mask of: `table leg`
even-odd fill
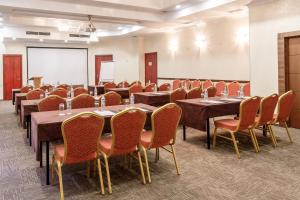
[[[27,138],[29,138],[29,124],[28,120],[29,122],[28,117],[27,115],[26,120],[26,126],[27,134]]]
[[[40,141],[39,149],[40,153],[40,166],[42,169],[43,165],[43,143],[44,142]]]
[[[49,141],[46,141],[46,184],[49,185],[50,185],[50,171],[49,156],[50,158],[49,151]]]
[[[31,117],[27,117],[30,119],[28,120],[29,126],[29,143],[31,147],[32,145],[32,140],[31,127]]]
[[[206,125],[207,137],[207,149],[210,149],[210,128],[209,117],[206,121]]]
[[[267,136],[266,129],[266,125],[263,125],[263,136]]]
[[[183,139],[185,142],[186,138],[186,126],[184,125],[182,126],[183,130]]]

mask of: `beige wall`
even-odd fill
[[[250,50],[251,88],[252,94],[257,95],[265,96],[278,91],[278,66],[277,43],[277,33],[300,30],[300,0],[272,0],[262,4],[253,4],[249,6],[250,24]]]

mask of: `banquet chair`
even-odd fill
[[[206,89],[208,93],[208,97],[215,97],[216,95],[217,90],[216,87],[212,86],[211,86],[207,88]]]
[[[129,86],[129,87],[135,85],[135,84],[142,85],[141,81],[133,81]]]
[[[257,128],[262,127],[266,127],[268,131],[270,134],[273,145],[275,147],[277,146],[276,137],[275,139],[274,133],[271,126],[273,119],[274,112],[278,101],[278,96],[277,94],[273,94],[269,96],[262,99],[260,103],[259,111],[259,115],[257,116],[255,121],[256,123],[255,127]]]
[[[186,99],[188,99],[201,98],[201,95],[202,91],[200,87],[196,87],[187,92]]]
[[[228,95],[231,96],[238,96],[238,92],[240,89],[240,84],[238,82],[234,81],[234,82],[229,83],[227,87],[228,87]]]
[[[74,98],[75,97],[81,94],[88,94],[88,90],[82,87],[78,87],[73,90],[74,94]]]
[[[208,88],[209,87],[213,86],[213,82],[210,80],[205,80],[202,85],[202,90],[204,90]]]
[[[68,91],[66,89],[60,88],[58,88],[53,91],[48,94],[51,95],[57,95],[63,98],[67,98],[68,94]]]
[[[113,82],[107,82],[109,83],[105,83],[104,86],[104,91],[107,92],[107,89],[114,88],[116,88],[116,84]]]
[[[221,96],[225,89],[227,87],[225,82],[224,81],[220,81],[216,83],[215,86],[217,90],[216,92],[216,96]]]
[[[243,100],[240,105],[240,114],[239,119],[222,119],[214,121],[215,126],[213,138],[213,145],[215,148],[216,142],[216,136],[232,141],[238,158],[240,158],[240,155],[237,143],[235,136],[236,133],[248,130],[255,150],[257,152],[259,152],[258,142],[257,141],[256,136],[253,130],[256,124],[255,120],[257,112],[259,108],[260,102],[260,98],[256,96],[245,100]],[[223,135],[217,135],[217,131],[218,129],[222,129],[229,132],[231,136],[232,137],[221,136]]]
[[[159,86],[158,91],[168,91],[172,88],[171,87],[169,83],[163,83],[163,84]]]
[[[57,95],[51,95],[41,100],[38,104],[38,108],[39,112],[48,111],[59,110],[59,104],[63,103],[66,107],[66,103],[65,99]]]
[[[105,101],[105,105],[108,106],[118,105],[122,104],[122,99],[121,95],[120,95],[117,93],[113,91],[111,91],[104,94]]]
[[[155,83],[151,83],[147,85],[146,85],[144,89],[144,92],[154,92]]]
[[[183,79],[183,84],[182,85],[185,89],[189,90],[191,86],[191,81],[188,79],[184,80]]]
[[[143,151],[148,180],[149,184],[151,181],[151,179],[149,167],[147,155],[147,150],[156,149],[156,161],[158,160],[159,152],[158,148],[163,148],[173,155],[176,171],[178,176],[180,174],[174,147],[176,139],[176,132],[181,116],[182,111],[180,107],[173,103],[169,103],[161,107],[153,112],[151,116],[152,126],[152,131],[146,131],[142,133],[140,142],[141,150]],[[164,146],[170,146],[171,150],[169,150]]]
[[[172,88],[174,90],[175,90],[181,87],[181,81],[178,79],[174,80],[173,79]]]
[[[244,85],[244,96],[250,96],[250,82],[249,82],[245,84]]]
[[[56,87],[57,89],[60,88],[67,90],[69,89],[69,85],[67,84],[62,84]]]
[[[31,89],[32,91],[33,87],[28,85],[29,86],[25,86],[20,89],[20,92],[23,93],[28,93]]]
[[[46,91],[50,92],[53,88],[53,86],[49,84],[47,84],[40,87],[40,89],[44,90],[46,93]]]
[[[62,122],[61,128],[64,144],[54,146],[54,153],[52,158],[51,173],[51,183],[53,186],[54,182],[55,174],[57,174],[59,180],[60,194],[60,199],[63,200],[64,198],[63,182],[62,177],[62,166],[80,163],[87,162],[87,177],[91,176],[90,175],[90,161],[97,161],[98,170],[100,186],[100,190],[103,195],[104,193],[104,188],[99,156],[97,151],[99,144],[100,137],[104,126],[104,118],[91,112],[83,112],[72,117]]]
[[[274,115],[272,123],[273,125],[279,123],[279,124],[283,124],[286,130],[286,132],[289,138],[290,143],[294,143],[292,139],[289,131],[287,122],[289,121],[289,118],[296,100],[296,94],[292,91],[291,90],[283,94],[279,97],[278,104],[278,113]],[[276,138],[275,139],[276,141]]]
[[[72,109],[85,108],[90,108],[95,106],[95,98],[92,96],[88,94],[81,94],[77,96],[73,98],[72,97],[71,104]]]
[[[44,98],[45,97],[45,93],[44,90],[40,89],[36,89],[29,91],[26,95],[26,99],[28,100],[41,99],[41,94]]]
[[[107,182],[108,188],[109,193],[112,193],[110,174],[109,166],[108,162],[109,158],[117,156],[122,156],[135,153],[138,158],[142,179],[143,184],[146,184],[145,179],[144,172],[142,164],[141,157],[139,150],[140,137],[144,127],[146,119],[146,113],[141,110],[137,108],[130,108],[125,110],[118,113],[111,118],[111,126],[112,132],[111,136],[106,137],[102,137],[99,142],[99,151],[104,160],[106,171]]]
[[[170,97],[170,103],[176,103],[177,100],[182,100],[186,98],[186,92],[183,88],[179,88],[171,92]]]
[[[129,87],[129,83],[127,81],[123,81],[117,84],[118,89],[119,88],[121,88],[125,87],[125,88]]]
[[[201,88],[201,81],[199,80],[195,80],[191,82],[191,89],[198,87]]]
[[[129,87],[129,96],[134,93],[144,92],[143,91],[143,87],[139,84],[135,84]]]

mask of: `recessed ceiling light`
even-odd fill
[[[15,42],[16,38],[17,37],[12,37],[12,41],[13,39]]]
[[[45,41],[41,38],[38,40],[41,42]]]
[[[120,26],[121,27],[116,28],[119,30],[122,30],[124,28]]]
[[[176,7],[174,8],[179,9],[182,7],[179,3],[177,6],[176,4]]]
[[[66,40],[64,40],[65,43],[69,43],[68,42],[67,38]]]

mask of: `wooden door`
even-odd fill
[[[157,52],[153,52],[151,53],[145,53],[145,83],[146,85],[149,81],[150,79],[151,83],[156,83],[157,85]]]
[[[3,55],[3,87],[4,85],[3,92],[3,99],[6,100],[11,100],[12,98],[12,89],[21,88],[22,86],[22,55]]]
[[[95,85],[98,85],[100,80],[98,79],[100,79],[100,75],[101,63],[103,61],[113,61],[113,55],[96,55],[95,58]]]
[[[300,128],[300,37],[296,37],[294,38],[290,38],[289,41],[289,55],[288,59],[289,63],[287,71],[288,81],[288,90],[293,90],[296,94],[296,102],[292,111],[290,119],[290,125],[295,128]]]

